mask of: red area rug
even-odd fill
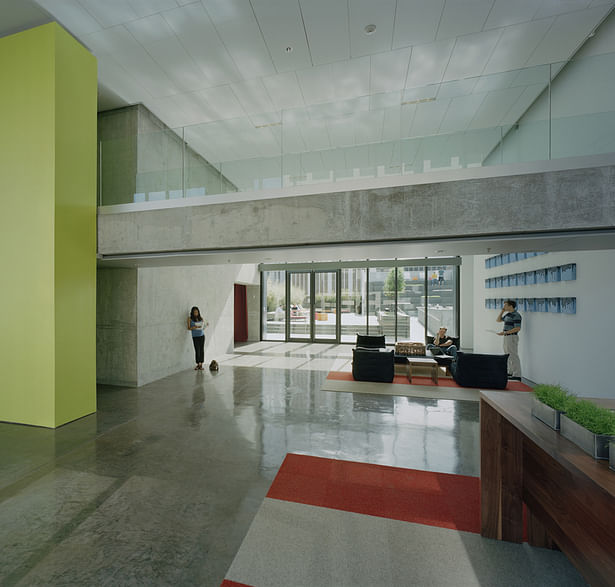
[[[431,472],[293,454],[288,453],[266,497],[357,513],[476,533],[480,533],[480,479],[475,477]]]
[[[424,386],[461,388],[464,389],[464,387],[459,385],[450,377],[438,377],[438,384],[435,384],[430,377],[422,377],[413,375],[411,384]],[[327,374],[327,379],[347,381],[355,381],[351,372],[331,371]],[[533,389],[522,382],[509,380],[505,390],[510,391],[524,391],[529,392]],[[409,385],[408,376],[400,375],[395,375],[392,383]],[[466,387],[465,389],[475,389]]]

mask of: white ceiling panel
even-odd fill
[[[158,13],[167,10],[177,8],[178,4],[175,0],[128,0],[133,10],[137,15],[139,17],[143,17]]]
[[[201,0],[221,39],[229,52],[241,74],[247,80],[261,76],[276,74],[274,65],[251,7],[249,0]]]
[[[144,45],[145,49],[182,92],[191,92],[203,89],[209,85],[207,79],[198,66],[194,63],[176,37],[174,36],[168,38]]]
[[[527,66],[564,61],[583,43],[595,27],[610,10],[610,6],[604,5],[598,7],[569,14],[558,16],[544,38],[526,64]]]
[[[277,72],[281,73],[312,66],[298,0],[251,0],[252,6]],[[287,51],[288,47],[292,51]]]
[[[136,39],[140,43],[144,45],[153,42],[168,38],[174,36],[174,32],[164,18],[158,14],[146,17],[128,22],[124,25]]]
[[[404,88],[409,65],[411,49],[407,48],[371,56],[370,93],[386,92],[390,92]]]
[[[353,118],[349,116],[329,121],[328,129],[331,145],[335,147],[343,147],[353,145],[354,141]]]
[[[91,33],[102,29],[101,24],[76,0],[37,0],[37,3],[51,15],[68,30],[77,36]]]
[[[568,13],[585,9],[589,7],[591,0],[541,0],[539,4],[534,18],[542,18],[556,16]]]
[[[207,112],[206,103],[200,99],[198,93],[184,93],[157,99],[147,104],[152,109],[161,120],[165,120],[169,127],[176,128],[198,124],[203,124],[203,122],[208,120],[213,121],[218,119],[213,117]]]
[[[545,36],[555,20],[547,18],[536,21],[510,26],[504,29],[500,38],[483,72],[487,74],[495,72],[522,68]]]
[[[82,36],[82,40],[97,57],[115,53],[126,53],[140,49],[139,45],[133,36],[123,25],[114,27]]]
[[[111,55],[103,55],[98,58],[98,74],[99,80],[107,86],[113,88],[113,91],[128,103],[136,103],[150,98],[146,90],[135,81],[134,77],[127,72]]]
[[[274,111],[275,107],[261,79],[254,79],[231,85],[232,89],[245,111],[248,115]]]
[[[300,3],[312,64],[317,65],[325,64],[350,58],[350,43],[348,17],[348,7],[347,0],[304,0]]]
[[[518,75],[518,71],[508,71],[489,75],[481,76],[477,81],[474,91],[477,93],[485,93],[485,92],[508,88],[518,84],[515,83]]]
[[[512,85],[528,86],[542,83],[544,85],[548,84],[550,75],[550,65],[539,65],[537,66],[525,68],[517,71],[517,74]]]
[[[472,129],[497,127],[501,123],[507,113],[523,92],[523,88],[518,87],[491,92],[486,96],[472,121],[468,127]]]
[[[526,22],[532,20],[539,6],[537,0],[497,0],[490,12],[484,27],[485,30],[495,28],[509,26]]]
[[[393,49],[430,43],[436,40],[436,36],[445,0],[431,0],[427,3],[423,0],[401,0],[397,2],[393,39]]]
[[[285,126],[282,133],[282,149],[285,154],[290,153],[298,153],[306,151],[307,148],[299,127],[294,125],[289,127]]]
[[[458,39],[450,60],[444,75],[444,81],[453,80],[476,76],[481,74],[486,64],[490,58],[502,32],[502,28],[489,31],[463,36]]]
[[[438,99],[452,98],[466,96],[473,92],[477,83],[480,78],[469,78],[469,79],[446,82],[440,84],[436,95]]]
[[[545,91],[545,84],[536,84],[524,88],[518,98],[501,120],[501,125],[510,125],[516,123],[541,94]]]
[[[369,110],[388,109],[395,107],[399,108],[402,98],[402,91],[396,91],[395,92],[391,92],[375,94],[369,97]]]
[[[204,100],[207,105],[207,110],[215,120],[220,120],[240,117],[244,115],[245,113],[240,103],[237,99],[231,87],[227,85],[211,88],[196,93],[200,99]]]
[[[379,142],[382,140],[382,135],[384,116],[384,111],[379,111],[365,112],[355,118],[353,126],[355,138],[355,144],[361,144]]]
[[[331,73],[334,84],[335,98],[341,100],[362,96],[366,96],[369,94],[370,60],[369,56],[357,59],[353,59],[347,62],[339,62],[331,65]]]
[[[198,2],[181,8],[164,12],[163,17],[178,37],[188,53],[207,77],[211,85],[216,85],[241,81],[241,75],[235,63],[226,49],[202,4]]]
[[[611,53],[615,52],[615,18],[607,18],[599,27],[596,35],[589,39],[587,43],[582,48],[577,56],[582,57],[593,55],[598,55],[606,53]]]
[[[106,0],[102,2],[99,0],[80,0],[81,5],[105,28],[128,22],[137,19],[139,15],[135,11],[131,5],[125,0]]]
[[[410,65],[405,86],[406,88],[419,87],[441,82],[452,54],[451,53],[455,45],[455,40],[446,40],[413,47],[410,61]]]
[[[134,78],[140,84],[149,92],[152,97],[163,97],[179,93],[179,89],[169,78],[163,70],[140,45],[130,51],[122,51],[112,54]]]
[[[391,50],[396,0],[380,0],[376,3],[372,0],[349,0],[350,46],[351,57],[359,57]],[[371,34],[366,34],[364,29],[368,25],[376,25],[376,30]]]
[[[396,108],[391,108],[383,111],[384,117],[382,127],[382,140],[388,141],[395,140],[400,138],[401,124],[401,106]]]
[[[305,106],[302,93],[295,72],[293,71],[263,78],[263,82],[274,105],[277,110],[287,109],[291,109]]]
[[[486,21],[490,11],[494,3],[494,0],[447,0],[443,10],[436,38],[438,40],[448,39],[481,31]]]
[[[466,130],[470,122],[476,114],[481,105],[486,94],[474,94],[459,97],[452,99],[443,120],[439,130],[440,133],[449,133]]]
[[[437,133],[450,104],[450,100],[438,100],[431,102],[418,104],[416,112],[410,132],[410,136],[423,136],[435,134]]]
[[[331,146],[327,129],[326,121],[322,120],[311,120],[302,126],[301,130],[303,138],[308,150],[329,149]]]
[[[297,71],[297,78],[306,104],[313,104],[329,102],[335,99],[335,92],[331,65],[322,65],[315,67]]]

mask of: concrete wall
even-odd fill
[[[183,197],[183,188],[197,191],[188,195],[223,193],[238,190],[218,170],[186,144],[182,138],[182,129],[170,129],[143,105],[139,104],[115,110],[100,113],[98,119],[99,159],[101,163],[100,178],[100,201],[106,205]]]
[[[137,268],[98,268],[97,273],[96,341],[96,368],[97,382],[119,385],[136,386],[138,381],[137,364]]]
[[[502,338],[487,330],[501,330],[501,324],[495,323],[498,311],[484,309],[484,298],[529,297],[577,297],[577,311],[575,315],[540,313],[523,313],[522,331],[520,335],[520,354],[523,376],[537,383],[560,383],[579,396],[596,397],[613,397],[613,377],[609,345],[613,321],[611,307],[615,282],[615,250],[552,253],[491,269],[485,269],[483,256],[476,256],[474,260],[474,348],[475,352],[502,353]],[[577,281],[549,283],[540,285],[488,289],[484,285],[485,278],[564,264],[577,263]]]
[[[213,266],[161,267],[132,269],[114,268],[100,268],[98,272],[99,305],[97,314],[98,330],[98,382],[103,383],[139,386],[194,366],[194,351],[190,334],[186,327],[186,319],[192,306],[197,305],[210,325],[206,330],[205,361],[209,361],[233,350],[234,326],[233,285],[239,281],[250,285],[248,278],[258,275],[255,266],[217,265]]]
[[[463,236],[499,235],[506,236],[557,230],[582,230],[615,227],[615,165],[492,178],[486,178],[368,190],[363,190],[252,201],[190,206],[99,215],[99,253],[103,254],[281,246],[311,244],[325,244],[440,238]]]

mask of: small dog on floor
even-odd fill
[[[212,360],[210,363],[209,368],[210,371],[219,371],[219,366],[216,360]]]

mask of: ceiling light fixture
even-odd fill
[[[364,30],[367,35],[370,35],[374,33],[376,29],[376,25],[372,24],[368,24],[370,25],[365,26]]]
[[[293,51],[293,47],[291,46],[287,46],[285,49],[286,52],[289,53]]]
[[[429,97],[431,98],[426,98],[408,101],[405,101],[401,102],[401,105],[405,105],[422,103],[435,101],[437,99],[434,97]]]

